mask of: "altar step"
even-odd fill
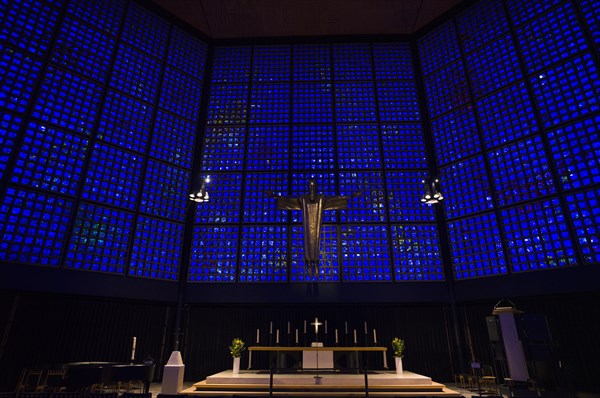
[[[365,387],[365,375],[331,374],[322,375],[317,379],[314,374],[276,374],[273,379],[272,390],[270,390],[271,383],[269,373],[251,372],[242,372],[238,375],[233,375],[230,370],[211,376],[187,389],[179,393],[194,396],[227,397],[241,396],[264,397],[275,396],[298,397],[343,397],[372,396],[403,397],[463,397],[460,393],[449,389],[443,384],[432,381],[427,377],[408,372],[401,376],[397,376],[392,372],[387,373],[367,374],[368,391]]]

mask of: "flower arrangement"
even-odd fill
[[[396,337],[392,340],[392,344],[393,356],[396,357],[402,358],[404,356],[405,344],[404,340],[401,339],[397,337]]]
[[[232,357],[237,358],[241,357],[242,352],[246,349],[245,344],[240,338],[234,338],[232,341],[231,345],[229,346],[229,350]]]

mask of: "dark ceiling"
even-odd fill
[[[463,0],[150,0],[162,8],[214,39],[266,37],[362,35],[382,34],[380,35],[410,34],[418,30],[461,2]]]

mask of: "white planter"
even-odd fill
[[[401,357],[394,357],[395,361],[396,373],[397,375],[401,375],[403,374],[403,370],[402,359]]]
[[[240,366],[240,357],[234,357],[233,360],[233,374],[235,375],[239,374]]]

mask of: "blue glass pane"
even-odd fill
[[[320,237],[320,259],[318,268],[314,274],[307,269],[308,265],[305,263],[304,254],[304,234],[303,227],[299,225],[293,225],[291,232],[291,250],[290,281],[295,282],[339,282],[340,278],[339,273],[339,255],[338,250],[339,234],[336,226],[332,225],[323,225]]]
[[[370,44],[365,44],[360,43],[356,44],[339,44],[333,45],[333,54],[334,76],[335,80],[339,81],[350,80],[369,80],[373,78]]]
[[[388,227],[385,225],[341,225],[342,275],[343,281],[351,282],[382,281],[392,281],[392,263],[389,252],[389,238]]]
[[[125,45],[121,44],[118,50],[110,82],[110,86],[143,101],[154,103],[158,92],[160,81],[161,64],[147,55]]]
[[[541,16],[516,30],[516,37],[523,54],[523,58],[527,72],[532,73],[573,55],[588,48],[587,44],[571,3],[567,2],[562,6]]]
[[[381,161],[379,133],[376,125],[337,125],[338,167],[341,169],[380,169],[382,166]]]
[[[79,187],[89,143],[89,139],[32,122],[30,122],[26,130],[22,145],[13,169],[12,182],[28,185],[36,188],[72,196],[76,195]]]
[[[494,213],[489,213],[462,220],[448,222],[448,230],[455,280],[506,274],[507,270],[502,244],[498,238],[499,234],[498,223]]]
[[[600,2],[593,0],[579,0],[579,5],[583,12],[583,16],[588,26],[594,41],[597,48],[600,46]]]
[[[395,43],[372,43],[375,75],[376,80],[393,79],[408,79],[415,80],[414,68],[412,58],[412,51],[409,43],[404,43],[399,42]]]
[[[240,210],[242,202],[245,198],[242,189],[243,176],[239,174],[228,173],[209,176],[211,180],[207,187],[210,198],[209,202],[196,205],[195,219],[196,223],[237,223],[240,219]],[[268,197],[265,193],[265,205]]]
[[[440,251],[440,247],[437,229],[436,225],[391,225],[391,234],[393,253],[394,272],[396,281],[442,281],[445,279]]]
[[[202,157],[202,169],[208,171],[235,171],[242,170],[244,151],[245,131],[244,127],[223,126],[219,127],[207,127],[205,132],[204,145]]]
[[[0,67],[3,73],[0,73],[0,108],[22,113],[24,113],[33,95],[33,89],[39,77],[42,65],[42,62],[34,59],[23,53],[6,48],[0,44],[0,54],[1,52]]]
[[[67,233],[74,207],[73,202],[64,198],[50,196],[42,192],[34,192],[19,190],[8,186],[0,204],[0,234],[2,238],[0,245],[0,259],[4,262],[16,262],[57,267],[65,244]]]
[[[250,71],[252,47],[217,47],[214,52],[212,82],[215,83],[241,83],[248,82],[250,77]]]
[[[428,75],[434,71],[459,59],[460,57],[460,50],[457,36],[453,22],[451,21],[443,24],[439,27],[428,33],[417,40],[418,50],[422,68],[424,75]]]
[[[485,0],[477,2],[459,15],[456,20],[459,36],[463,46],[463,50],[467,53],[481,47],[485,44],[508,32],[508,23],[503,8],[502,1],[492,0]]]
[[[248,89],[248,85],[212,85],[210,91],[210,95],[208,103],[207,125],[214,125],[245,124],[247,115]]]
[[[314,170],[333,169],[335,166],[334,146],[335,138],[332,125],[299,125],[293,127],[292,136],[292,170]]]
[[[0,24],[0,37],[4,45],[10,45],[27,52],[44,57],[48,51],[50,44],[50,40],[57,23],[59,12],[55,7],[60,5],[54,2],[53,7],[41,1],[35,0],[29,1],[13,1],[7,8]]]
[[[140,156],[100,143],[95,143],[91,157],[87,176],[82,194],[82,198],[102,203],[134,210],[137,204],[137,199],[140,188],[143,160]]]
[[[3,179],[5,171],[17,138],[23,122],[23,120],[20,116],[16,116],[9,113],[0,112],[0,179]]]
[[[556,191],[550,171],[547,157],[539,136],[535,136],[505,147],[489,152],[489,158],[493,181],[498,203],[501,206],[531,199],[557,192]]]
[[[513,46],[509,36],[505,36],[475,52],[466,55],[465,61],[467,69],[467,73],[471,82],[472,91],[475,98],[485,95],[492,91],[507,85],[522,77],[516,52]]]
[[[65,265],[69,268],[110,273],[124,274],[126,265],[130,239],[133,229],[133,222],[134,218],[132,214],[118,210],[106,208],[86,203],[81,203],[77,212],[73,231]]]
[[[91,135],[94,130],[94,122],[97,116],[102,89],[99,85],[68,72],[50,66],[46,73],[36,100],[32,114],[33,117],[69,130],[84,134]]]
[[[439,164],[444,165],[467,157],[481,152],[481,147],[475,117],[471,105],[451,112],[431,122],[431,126],[433,134],[436,154]]]
[[[471,101],[468,89],[468,84],[464,68],[461,63],[455,63],[425,78],[424,82],[425,86],[425,90],[428,106],[431,117],[436,117],[444,113],[457,108]]]
[[[326,81],[331,80],[331,62],[330,47],[327,45],[295,45],[293,48],[293,79],[296,81],[306,80],[315,81]]]
[[[501,145],[507,143],[539,131],[531,101],[524,83],[521,82],[516,85],[512,86],[486,97],[481,98],[476,101],[475,107],[479,116],[481,130],[485,146],[489,148]]]
[[[246,170],[260,171],[281,170],[287,170],[289,166],[289,128],[286,124],[285,126],[252,126],[249,128],[246,161]]]
[[[384,222],[387,220],[386,213],[386,200],[384,192],[384,184],[381,172],[356,171],[358,172],[347,172],[339,174],[340,188],[340,194],[349,197],[348,204],[348,208],[340,211],[341,219],[342,223],[353,222],[361,223],[364,222]],[[362,194],[358,197],[351,196],[358,192]]]
[[[374,88],[372,82],[355,82],[353,83],[339,83],[334,86],[335,94],[335,101],[336,121],[342,123],[367,122],[376,122],[376,109]]]
[[[202,81],[192,78],[185,74],[177,71],[167,66],[164,73],[163,82],[160,93],[159,102],[160,107],[177,115],[195,122],[198,118],[202,92]]]
[[[559,180],[564,190],[581,188],[600,183],[600,116],[578,121],[548,132],[547,136],[550,144],[550,149],[554,159]]]
[[[127,5],[127,0],[113,0],[109,1],[87,0],[78,0],[74,1],[69,1],[67,8],[68,16],[77,18],[95,27],[103,32],[114,36],[118,33],[125,9]]]
[[[164,163],[149,159],[143,185],[142,196],[140,202],[140,211],[152,215],[182,222],[185,221],[185,209],[188,201],[187,196],[190,192],[189,185],[191,178],[190,172]]]
[[[545,201],[532,203],[513,208],[503,210],[501,214],[504,233],[506,238],[507,250],[512,272],[519,272],[562,267],[576,264],[576,260],[573,245],[570,239],[565,219],[558,199],[554,198]]]
[[[74,18],[70,17],[64,20],[50,59],[55,64],[62,66],[91,78],[104,82],[108,76],[110,63],[115,49],[115,39],[103,32],[100,32],[88,25],[79,21]]]
[[[191,169],[194,145],[196,133],[196,126],[188,121],[180,119],[163,111],[157,110],[152,139],[152,144],[149,148],[149,155],[159,159],[187,169]]]
[[[173,27],[170,40],[170,44],[168,50],[167,63],[177,69],[184,72],[194,78],[202,81],[204,77],[207,59],[208,45],[200,40],[183,31],[176,27]]]
[[[384,165],[388,169],[392,169],[397,168],[402,169],[427,168],[426,156],[424,143],[423,130],[421,124],[387,124],[381,126],[382,145]]]
[[[270,193],[273,192],[277,195],[287,196],[288,188],[288,177],[287,173],[276,173],[258,174],[248,173],[246,177],[244,189],[243,214],[243,222],[248,223],[260,222],[267,223],[279,223],[286,222],[288,218],[288,210],[279,210],[277,207],[277,200],[271,197]]]
[[[421,118],[417,92],[416,83],[412,81],[392,81],[388,82],[377,82],[377,92],[379,107],[379,120],[386,122],[412,122],[419,121]]]
[[[153,108],[146,104],[114,91],[109,90],[106,96],[105,102],[98,129],[98,139],[106,141],[127,149],[139,152],[145,152],[149,139],[152,120]]]
[[[290,74],[291,50],[289,45],[279,45],[277,46],[256,46],[254,49],[254,55],[252,75],[252,80],[256,82],[267,82],[290,81]]]
[[[331,123],[333,120],[333,91],[331,83],[295,83],[292,89],[292,121],[295,123]]]
[[[238,227],[224,226],[195,226],[194,231],[191,252],[188,281],[193,282],[236,282],[236,269],[239,235],[239,231]]]
[[[586,115],[600,110],[600,75],[591,55],[586,53],[557,66],[531,78],[534,94],[534,98],[538,105],[544,127],[552,127],[560,123],[572,120],[577,117]]]
[[[139,216],[137,222],[128,274],[132,276],[155,279],[172,280],[174,281],[178,279],[183,233],[183,225],[162,220]]]
[[[510,17],[512,18],[513,24],[517,26],[522,24],[543,14],[549,9],[562,2],[564,0],[548,0],[544,1],[532,0],[508,0],[506,1]]]
[[[600,262],[600,192],[596,189],[586,192],[581,192],[568,195],[565,198],[567,205],[569,217],[573,225],[577,241],[584,263],[589,264],[596,264]]]
[[[446,215],[450,219],[467,215],[481,211],[493,209],[492,195],[485,169],[485,162],[482,155],[476,156],[440,169],[440,178],[443,183],[442,191],[444,195],[444,207]]]
[[[288,123],[290,116],[290,84],[257,84],[252,87],[251,94],[250,117],[250,123],[270,124],[271,123]]]
[[[435,217],[434,207],[423,204],[420,200],[424,188],[422,181],[429,175],[426,172],[412,171],[406,172],[389,172],[385,175],[390,222],[395,222],[435,222]]]
[[[163,18],[140,5],[134,2],[129,5],[122,32],[122,40],[131,46],[155,58],[162,59],[165,53],[168,37],[170,24]]]
[[[288,228],[284,226],[262,225],[252,226],[242,225],[241,250],[239,272],[239,282],[284,282],[288,280],[287,271],[288,252],[287,247]]]

